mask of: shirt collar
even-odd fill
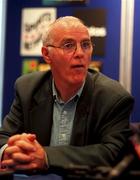
[[[74,93],[76,94],[67,101],[69,101],[73,99],[76,100],[81,96],[83,88],[84,88],[85,82],[86,81],[84,81],[81,87],[77,92],[78,93]],[[54,100],[56,100],[60,102],[61,100],[61,102],[63,101],[58,98],[58,94],[55,86],[54,79],[53,79],[52,83],[52,87]]]

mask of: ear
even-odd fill
[[[42,55],[46,63],[50,64],[51,62],[49,55],[49,52],[48,47],[43,46],[41,50],[42,51]]]

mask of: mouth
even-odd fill
[[[77,65],[73,65],[72,68],[77,69],[85,68],[85,66],[81,64]]]

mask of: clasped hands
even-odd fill
[[[15,135],[9,138],[7,145],[8,143],[8,145],[4,151],[2,160],[1,165],[4,169],[16,171],[17,170],[32,170],[45,169],[43,168],[47,167],[46,156],[45,152],[43,148],[38,142],[36,139],[36,136],[33,134],[29,134],[23,133],[21,134]]]

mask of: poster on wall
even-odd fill
[[[41,40],[43,32],[44,32],[46,27],[50,24],[55,21],[56,17],[56,8],[25,8],[22,10],[21,29],[21,38],[20,55],[23,56],[41,56],[41,54],[42,40]]]
[[[21,73],[24,74],[30,73],[38,71],[46,71],[50,70],[50,65],[44,62],[45,63],[39,62],[39,59],[37,58],[23,58],[22,63],[22,69]]]
[[[104,9],[90,9],[92,8],[80,9],[79,8],[75,10],[73,15],[81,19],[86,25],[88,27],[89,33],[91,37],[92,41],[94,45],[94,49],[93,52],[95,56],[104,56],[105,54],[105,42],[107,35],[106,17],[106,10]]]

